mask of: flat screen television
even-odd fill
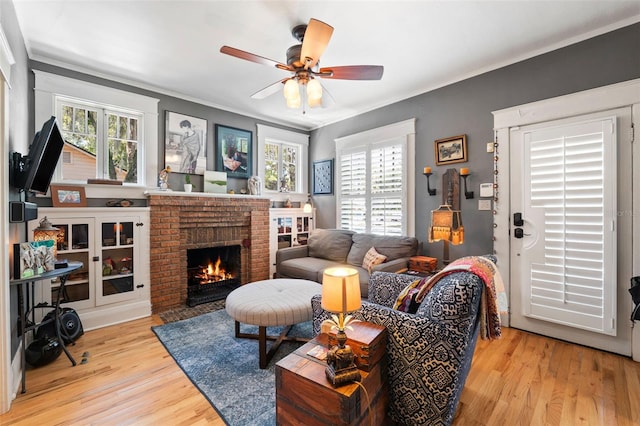
[[[57,123],[56,117],[54,115],[44,123],[41,130],[37,132],[29,148],[28,156],[19,158],[15,171],[14,185],[17,189],[39,193],[46,193],[50,184],[61,153],[64,146],[64,140]]]

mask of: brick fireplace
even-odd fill
[[[189,194],[157,191],[148,194],[151,221],[150,234],[150,248],[151,296],[152,312],[155,314],[186,305],[187,297],[187,250],[200,248],[237,245],[241,246],[241,284],[269,278],[269,211],[270,203],[268,199],[246,196],[219,195],[196,193]]]

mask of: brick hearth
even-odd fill
[[[269,278],[269,212],[270,200],[247,196],[233,196],[201,194],[159,193],[148,194],[151,221],[150,238],[151,302],[153,313],[160,313],[172,309],[185,306],[187,297],[187,249],[234,245],[241,245],[241,284]]]

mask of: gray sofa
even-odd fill
[[[309,236],[307,245],[284,248],[277,251],[276,256],[276,277],[306,279],[322,283],[323,272],[326,268],[347,265],[358,270],[362,297],[367,299],[368,293],[369,271],[363,267],[363,261],[366,254],[373,246],[378,253],[387,257],[385,262],[372,267],[371,273],[378,271],[396,272],[407,268],[409,258],[419,253],[419,242],[415,237],[393,236],[383,236],[336,229],[315,229]]]

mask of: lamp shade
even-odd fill
[[[322,87],[320,83],[314,79],[310,79],[307,84],[307,95],[308,103],[310,107],[316,107],[321,106],[322,102]]]
[[[360,290],[359,275],[356,269],[344,267],[325,268],[323,275],[322,292],[322,300],[321,304],[324,309],[330,312],[337,313],[345,313],[357,310],[361,305],[361,295]]]
[[[301,104],[301,100],[299,88],[298,84],[296,80],[292,78],[287,81],[284,86],[283,93],[287,103],[287,107],[292,108],[298,108]]]

